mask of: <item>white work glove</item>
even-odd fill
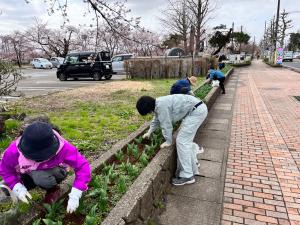
[[[149,131],[143,135],[142,138],[145,139],[149,139],[151,135],[151,133]]]
[[[28,199],[26,198],[32,199],[32,197],[24,185],[20,183],[17,183],[13,188],[12,192],[16,195],[18,199],[25,203],[29,204]]]
[[[74,211],[78,208],[79,204],[79,201],[82,195],[82,191],[77,189],[77,188],[72,187],[71,192],[69,194],[69,198],[67,208],[67,213],[71,213],[76,212]]]
[[[172,145],[167,142],[165,142],[161,144],[160,147],[161,148],[166,148]]]

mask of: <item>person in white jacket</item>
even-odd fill
[[[177,154],[177,169],[175,177],[172,180],[172,184],[178,186],[180,185],[191,184],[195,182],[194,175],[199,175],[197,164],[197,160],[195,152],[195,144],[193,140],[198,129],[207,116],[208,111],[206,105],[200,100],[194,96],[181,94],[174,95],[170,95],[161,97],[155,99],[149,96],[141,96],[137,102],[136,107],[139,113],[144,116],[153,112],[154,116],[149,129],[148,132],[143,135],[143,138],[149,138],[152,133],[159,127],[161,127],[165,142],[161,144],[161,148],[170,147],[172,143],[173,123],[182,120],[179,132],[176,140]]]

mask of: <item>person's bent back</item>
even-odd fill
[[[176,81],[176,83],[172,85],[170,92],[171,95],[176,94],[185,94],[194,95],[192,91],[191,86],[195,86],[197,82],[197,78],[193,76],[185,79],[183,79]]]

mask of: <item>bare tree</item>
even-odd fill
[[[268,26],[267,27],[264,37],[264,45],[266,48],[270,50],[274,45],[275,39],[275,17],[273,17],[270,21]]]
[[[140,17],[132,18],[128,18],[128,14],[131,10],[127,9],[125,5],[126,0],[113,1],[113,2],[106,0],[82,0],[84,4],[88,6],[86,14],[93,12],[97,15],[98,19],[102,18],[102,20],[110,29],[112,31],[117,34],[121,37],[125,39],[129,39],[129,36],[124,36],[122,31],[126,28],[135,29],[139,28]],[[64,25],[69,21],[67,12],[68,6],[68,0],[43,0],[48,6],[48,14],[51,15],[58,10],[62,13],[61,14],[64,19]],[[33,0],[25,0],[26,3],[29,3]],[[139,40],[133,39],[133,41],[139,42]]]
[[[168,0],[169,5],[167,9],[163,11],[163,13],[164,17],[160,18],[162,24],[166,26],[169,29],[170,33],[176,33],[181,34],[184,45],[184,50],[186,54],[188,52],[188,48],[187,44],[188,40],[188,36],[189,28],[191,24],[191,21],[189,17],[189,12],[187,6],[187,0]]]
[[[14,31],[12,34],[4,36],[3,39],[4,41],[5,39],[5,44],[7,45],[5,48],[7,53],[9,53],[5,55],[9,57],[6,59],[9,59],[15,61],[18,65],[21,68],[25,53],[31,51],[30,46],[29,46],[25,37],[24,34],[18,31]]]
[[[63,57],[65,57],[68,53],[70,49],[71,42],[72,40],[71,39],[73,34],[76,30],[76,28],[72,26],[67,26],[66,29],[65,29],[61,32],[53,31],[55,32],[49,32],[47,36],[47,41],[48,47],[50,52],[54,52],[56,56]]]
[[[285,11],[285,8],[282,13],[280,15],[279,33],[279,42],[281,47],[285,46],[284,45],[284,41],[285,39],[288,35],[286,31],[291,28],[293,27],[292,22],[292,20],[288,19],[289,13]]]
[[[210,19],[209,14],[213,11],[215,7],[212,0],[186,0],[187,2],[188,7],[191,14],[191,21],[195,28],[195,39],[196,45],[195,43],[196,49],[194,51],[199,52],[201,48],[201,38],[202,36],[205,32],[205,26],[209,19]]]
[[[51,57],[51,53],[48,48],[48,43],[47,36],[49,36],[50,31],[47,27],[47,24],[41,22],[36,19],[35,24],[27,30],[25,31],[25,35],[28,41],[29,41],[34,45],[36,49],[41,50],[48,56]]]
[[[49,57],[53,56],[53,54],[60,57],[65,57],[68,53],[70,48],[72,35],[73,35],[76,30],[76,28],[72,26],[67,26],[62,30],[58,30],[50,29],[47,27],[47,23],[43,23],[37,20],[36,19],[36,23],[30,28],[25,32],[26,38],[35,45],[36,45],[36,48],[41,50]]]
[[[0,61],[0,96],[10,95],[12,92],[16,90],[17,85],[19,81],[22,77],[21,73],[11,64],[3,61]]]
[[[8,35],[4,35],[0,37],[1,41],[1,47],[0,51],[2,54],[1,53],[1,58],[9,58],[8,55],[9,55],[11,51],[10,40],[10,36]]]
[[[142,41],[139,43],[132,42],[133,49],[131,50],[138,54],[142,56],[148,56],[152,57],[154,54],[158,55],[158,53],[162,53],[162,48],[159,44],[161,41],[158,35],[154,33],[147,30],[144,30],[140,31],[133,32],[132,35],[137,37],[137,38]]]
[[[107,50],[113,55],[117,52],[118,52],[121,41],[119,36],[114,34],[115,33],[111,31],[110,32],[109,27],[104,27],[101,29],[99,29],[102,34],[101,38],[102,40],[102,46]],[[108,30],[109,32],[106,31]]]

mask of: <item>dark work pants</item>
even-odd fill
[[[21,174],[21,178],[23,185],[28,189],[26,190],[31,190],[37,186],[41,187],[43,189],[48,190],[54,187],[58,184],[62,182],[67,177],[67,173],[65,169],[61,167],[55,167],[55,168],[47,170],[34,171],[29,174]]]
[[[222,93],[226,94],[225,93],[225,89],[224,85],[225,77],[221,78],[216,79],[219,81],[219,85],[222,91]]]

